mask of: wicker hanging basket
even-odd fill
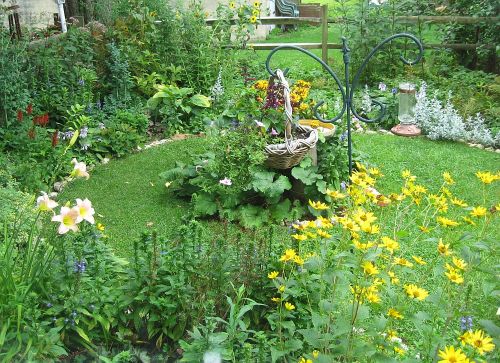
[[[314,148],[318,140],[318,131],[314,129],[298,125],[293,129],[296,134],[296,139],[292,134],[292,126],[293,122],[292,113],[292,109],[290,99],[290,87],[281,70],[277,70],[276,73],[279,81],[283,88],[283,95],[285,103],[285,142],[280,144],[273,144],[266,146],[265,151],[267,158],[264,164],[270,168],[279,169],[289,169],[299,164],[312,147]]]

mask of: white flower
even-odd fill
[[[40,211],[52,211],[54,208],[58,206],[58,203],[51,199],[49,197],[46,192],[42,192],[40,196],[37,199],[37,206]]]
[[[70,207],[61,207],[60,214],[52,217],[52,221],[61,223],[58,229],[58,234],[64,234],[71,230],[75,232],[79,230],[77,224],[81,222],[82,219],[79,212],[78,207],[68,208]]]
[[[71,176],[80,177],[84,177],[87,179],[90,177],[87,171],[87,168],[85,163],[83,162],[79,162],[75,159],[77,158],[73,158],[71,162],[74,166],[74,168],[71,174]]]
[[[91,200],[86,199],[82,201],[81,199],[76,199],[77,206],[74,208],[78,208],[78,211],[80,216],[82,220],[86,220],[88,222],[94,225],[95,221],[93,216],[95,212],[90,201]]]
[[[378,86],[379,90],[384,91],[386,91],[387,87],[385,83],[381,82],[380,82]]]
[[[265,127],[265,125],[261,122],[257,120],[254,120],[255,124],[256,122],[257,127]]]
[[[232,185],[232,183],[231,179],[230,179],[226,177],[224,179],[220,180],[219,181],[220,184],[228,186]]]

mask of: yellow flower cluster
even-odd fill
[[[253,88],[260,91],[266,91],[268,88],[269,82],[266,80],[257,80],[252,87]]]
[[[409,297],[422,301],[423,300],[429,295],[428,291],[413,284],[409,284],[404,286],[405,291]]]
[[[350,291],[354,296],[354,300],[361,304],[367,301],[371,303],[380,303],[381,299],[379,295],[379,286],[383,283],[381,279],[375,278],[370,286],[366,287],[355,285],[350,287]]]
[[[475,174],[483,184],[490,184],[496,181],[500,180],[500,172],[495,173],[497,174],[492,174],[492,173],[488,171],[484,172],[479,171]]]
[[[333,224],[331,220],[321,216],[320,216],[314,221],[304,221],[296,223],[292,225],[293,228],[301,233],[292,234],[291,237],[299,241],[305,241],[311,239],[315,239],[319,237],[325,238],[327,239],[331,237],[331,234],[324,230],[333,228]]]
[[[292,225],[296,232],[291,238],[304,243],[299,244],[302,261],[295,250],[288,248],[279,260],[287,264],[282,273],[301,274],[315,273],[316,261],[306,270],[295,268],[310,256],[303,253],[302,246],[326,246],[334,245],[335,253],[346,253],[356,258],[347,262],[360,261],[355,265],[349,265],[349,270],[354,278],[348,282],[353,304],[379,304],[392,324],[410,314],[413,303],[401,309],[393,305],[396,300],[384,295],[385,287],[396,290],[416,302],[425,301],[430,294],[425,283],[406,280],[405,275],[410,273],[403,268],[432,269],[433,260],[410,254],[404,255],[405,244],[414,234],[409,237],[405,230],[407,226],[401,223],[388,231],[382,231],[384,218],[392,212],[388,205],[394,206],[397,213],[404,215],[415,209],[421,212],[410,224],[424,233],[436,232],[444,234],[437,236],[436,253],[444,268],[442,281],[450,281],[447,286],[464,284],[465,273],[470,267],[468,261],[462,259],[451,249],[457,247],[450,236],[445,235],[450,227],[456,227],[461,224],[480,224],[483,219],[486,226],[493,215],[500,210],[500,203],[489,209],[480,205],[468,207],[467,202],[453,195],[452,186],[456,183],[450,172],[443,173],[442,185],[436,194],[430,194],[426,187],[417,183],[417,177],[408,170],[403,171],[403,188],[396,194],[382,194],[374,187],[381,174],[378,169],[357,164],[347,188],[343,191],[327,189],[325,192],[327,203],[320,201],[309,201],[309,206],[323,215],[314,220],[298,222]],[[460,338],[462,344],[472,347],[481,355],[492,351],[495,347],[491,338],[481,330],[465,332]],[[447,346],[438,352],[441,362],[471,362],[462,350]],[[290,302],[285,302],[288,298],[286,287],[273,282],[282,296],[273,299],[285,308],[279,311],[292,311],[296,307]],[[498,179],[496,174],[488,172],[478,172],[478,177],[485,185]],[[405,355],[408,349],[403,345],[391,347],[397,355]],[[280,281],[288,281],[276,271],[267,274],[270,279]],[[395,333],[387,333],[388,340],[399,339]],[[309,362],[307,353],[299,362]],[[423,235],[417,234],[416,242]],[[330,241],[317,241],[322,238]]]
[[[304,259],[298,255],[294,249],[287,249],[283,255],[281,256],[280,261],[285,263],[291,261],[295,263],[300,266],[302,266],[304,263]]]
[[[473,331],[467,331],[458,338],[461,342],[462,346],[468,345],[474,348],[480,355],[484,355],[484,353],[491,352],[496,347],[492,342],[492,338],[486,334],[481,330]]]
[[[292,104],[297,105],[308,97],[311,86],[311,83],[307,82],[303,80],[298,80],[293,86],[291,89],[290,96]]]

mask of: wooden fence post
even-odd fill
[[[322,59],[327,65],[328,63],[328,5],[325,4],[321,6],[322,12],[321,10],[322,32],[322,43],[321,41],[322,49]]]

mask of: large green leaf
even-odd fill
[[[297,179],[304,183],[304,184],[308,186],[313,185],[316,181],[324,179],[322,175],[316,173],[317,169],[317,167],[308,166],[308,167],[297,166],[292,169],[292,176]]]
[[[285,190],[289,190],[292,186],[290,182],[286,176],[280,175],[277,180],[274,180],[276,173],[272,172],[265,171],[255,172],[252,184],[252,186],[255,191],[263,193],[266,197],[271,198],[275,198],[281,196]]]
[[[211,106],[210,98],[206,96],[200,94],[196,94],[191,97],[191,103],[196,106],[200,107],[207,108]]]
[[[277,221],[281,221],[286,219],[289,218],[289,214],[291,206],[291,203],[289,199],[285,199],[283,202],[270,206],[270,213],[273,220]]]
[[[245,205],[240,207],[238,211],[240,216],[240,220],[243,226],[247,228],[258,227],[262,226],[269,218],[269,212],[261,207],[252,205]]]
[[[208,194],[198,194],[200,195],[195,195],[193,196],[194,206],[194,211],[196,215],[214,215],[217,211],[217,205],[214,199]]]

